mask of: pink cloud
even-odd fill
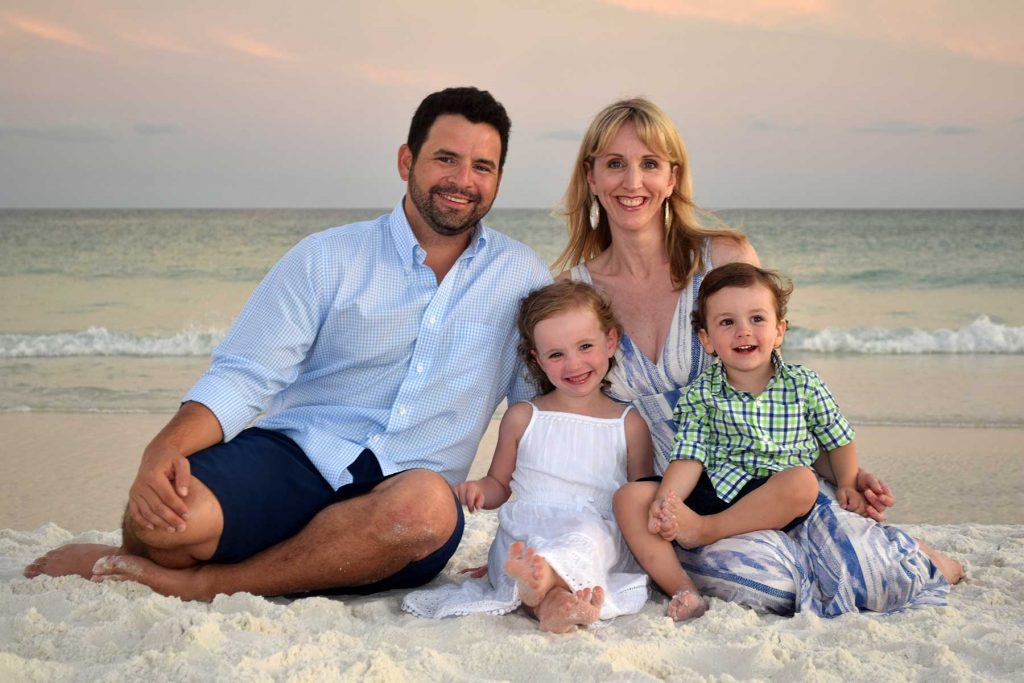
[[[800,20],[824,18],[830,11],[824,0],[741,0],[722,2],[715,0],[603,0],[608,4],[636,12],[644,12],[664,16],[695,19],[768,28],[776,27]]]
[[[97,47],[91,44],[77,31],[28,17],[7,15],[6,19],[7,23],[22,32],[39,38],[71,47],[93,51],[100,51]]]
[[[782,29],[805,29],[910,47],[944,51],[982,61],[1024,66],[1024,44],[1018,35],[1024,10],[1018,2],[1006,2],[965,6],[953,0],[855,0],[702,0],[599,0],[605,4],[634,12],[684,20],[696,20],[744,26],[765,30]]]
[[[1024,64],[1024,43],[1018,40],[1001,42],[993,38],[986,39],[956,36],[946,40],[944,46],[948,50],[952,52],[965,55],[981,61],[995,62],[1019,66]]]
[[[295,57],[291,54],[270,44],[235,34],[227,34],[222,37],[222,43],[229,48],[250,56],[273,61],[295,61]]]

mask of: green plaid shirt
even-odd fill
[[[682,395],[674,410],[677,432],[671,459],[691,459],[701,462],[722,501],[731,502],[739,491],[753,478],[766,477],[782,470],[799,466],[811,466],[819,454],[819,445],[829,452],[852,441],[855,433],[840,412],[831,394],[815,372],[802,366],[784,364],[777,355],[773,355],[776,371],[763,392],[757,396],[737,390],[727,382],[723,365],[716,363],[699,376]]]

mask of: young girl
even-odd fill
[[[622,483],[652,474],[652,444],[645,422],[638,414],[604,395],[605,376],[614,360],[620,329],[608,303],[589,285],[564,280],[535,291],[523,300],[519,318],[520,354],[543,392],[533,401],[512,405],[502,418],[495,452],[487,475],[479,480],[462,482],[452,488],[470,512],[500,507],[498,531],[489,552],[488,581],[471,581],[408,593],[402,608],[419,616],[440,617],[479,612],[505,614],[522,604],[543,630],[560,633],[619,615],[638,612],[648,599],[647,580],[628,549],[613,519],[612,496]],[[503,506],[514,492],[515,500]]]

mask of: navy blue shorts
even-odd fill
[[[745,496],[749,494],[767,482],[769,477],[754,478],[745,485],[728,504],[719,498],[715,489],[706,472],[702,471],[700,477],[693,490],[683,503],[698,514],[705,516],[719,513],[729,508]],[[791,521],[781,530],[787,532],[796,527],[806,519],[816,503],[809,508],[807,512]],[[650,481],[659,483],[663,480],[661,476],[643,477],[637,481]]]
[[[386,479],[374,454],[365,449],[348,468],[354,482],[334,491],[296,443],[282,433],[251,427],[228,442],[219,444],[189,456],[191,474],[209,488],[220,503],[224,519],[224,527],[217,549],[209,561],[216,563],[236,563],[298,534],[316,514],[329,505],[365,494]],[[464,516],[458,500],[453,494],[453,503],[458,512],[457,526],[452,535],[441,548],[425,558],[411,563],[394,575],[369,585],[330,592],[367,594],[395,588],[410,588],[425,584],[439,574],[458,547],[464,528]]]

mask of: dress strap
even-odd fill
[[[701,255],[705,273],[709,271],[715,267],[715,265],[712,261],[712,238],[708,237],[705,237],[702,242],[701,247]]]
[[[572,268],[570,271],[570,279],[575,282],[581,282],[592,285],[594,284],[585,263],[580,263]]]

